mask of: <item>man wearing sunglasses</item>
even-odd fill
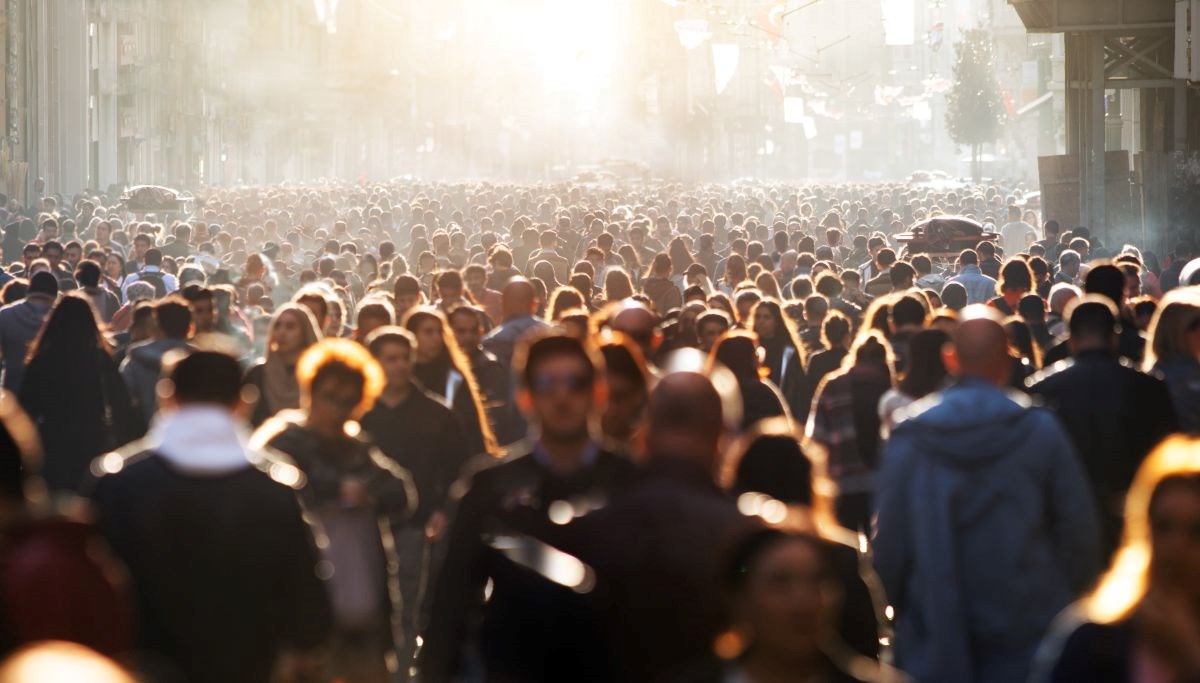
[[[517,403],[530,424],[530,437],[506,461],[474,473],[465,484],[448,536],[448,552],[435,591],[421,665],[422,680],[451,680],[464,670],[464,653],[475,649],[483,661],[473,663],[472,672],[483,666],[485,679],[540,680],[606,680],[606,658],[596,645],[600,626],[577,594],[514,562],[497,548],[497,540],[514,532],[505,517],[515,509],[538,511],[562,523],[600,503],[627,483],[633,467],[625,457],[601,446],[595,436],[606,397],[602,360],[583,342],[560,333],[541,333],[522,341],[514,356],[514,369],[518,378]],[[490,583],[490,597],[485,600],[485,585]]]

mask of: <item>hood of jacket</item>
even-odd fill
[[[675,288],[674,284],[670,279],[653,276],[649,276],[643,282],[643,288],[647,296],[656,299],[669,291],[669,288]]]
[[[1018,426],[1029,414],[1030,400],[1022,394],[999,388],[981,379],[962,378],[943,391],[929,396],[908,406],[897,416],[900,421],[893,433],[903,433],[914,441],[922,450],[949,467],[969,469],[985,466],[1018,448],[1028,439],[1028,434]]]
[[[159,367],[165,354],[172,350],[189,347],[186,340],[166,339],[156,339],[142,342],[130,348],[129,357],[135,361],[155,368]]]

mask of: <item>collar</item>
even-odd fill
[[[253,455],[248,447],[248,430],[226,409],[210,403],[184,406],[157,416],[143,442],[146,448],[157,453],[174,466],[190,474],[207,475],[222,475],[249,466]]]
[[[142,268],[142,272],[151,272],[149,273],[161,272],[160,267],[147,265]]]
[[[535,443],[530,456],[540,465],[557,474],[566,474],[555,464],[550,455],[543,447],[540,440]],[[576,471],[589,470],[596,462],[599,452],[599,444],[593,439],[589,439],[580,459],[580,464]]]

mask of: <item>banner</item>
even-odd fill
[[[719,43],[713,43],[711,47],[713,60],[715,88],[717,94],[722,94],[736,73],[739,61],[740,48],[737,44]]]

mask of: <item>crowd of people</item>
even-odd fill
[[[1165,258],[1025,208],[1021,187],[932,188],[894,182],[847,186],[397,182],[204,189],[190,215],[139,215],[105,194],[1,202],[3,269],[0,273],[0,651],[4,680],[51,680],[27,673],[46,660],[143,681],[925,681],[930,682],[1193,681],[1200,673],[1200,274],[1193,244],[1179,238]],[[971,248],[930,253],[898,237],[917,222],[958,215],[984,226]]]

